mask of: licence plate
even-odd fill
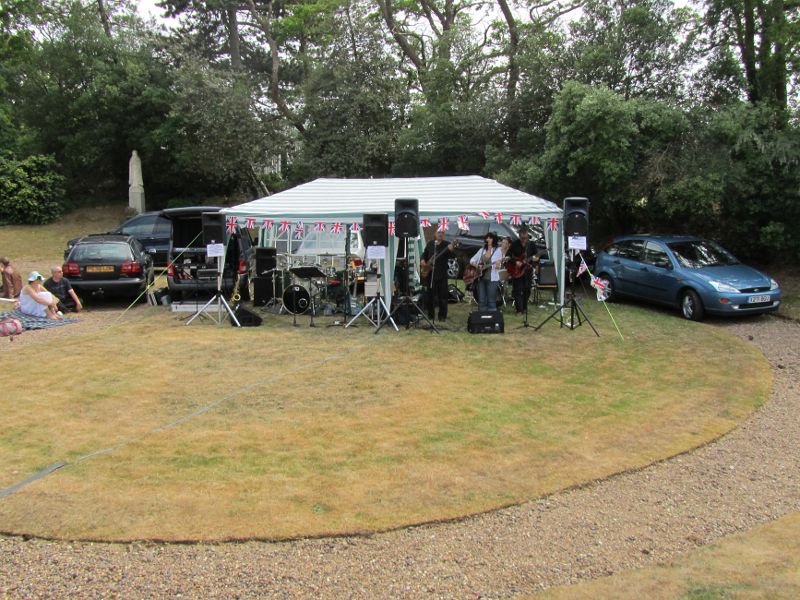
[[[767,295],[759,295],[757,296],[750,296],[748,299],[748,303],[763,303],[771,301],[771,297]]]
[[[101,273],[114,272],[115,268],[113,265],[88,265],[85,270],[88,273]]]

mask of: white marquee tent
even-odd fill
[[[465,224],[486,220],[501,220],[512,225],[540,223],[545,233],[546,243],[559,275],[565,271],[561,220],[562,212],[554,203],[479,176],[394,178],[378,179],[341,179],[321,178],[279,193],[225,209],[229,223],[235,221],[246,227],[283,232],[299,240],[313,230],[341,233],[343,249],[346,228],[360,229],[363,213],[388,213],[391,231],[394,221],[394,203],[397,198],[416,198],[419,202],[419,215],[423,225],[437,226],[455,221]],[[390,300],[397,246],[396,239],[391,235],[382,268],[385,299]],[[560,282],[559,295],[563,304],[564,284]]]

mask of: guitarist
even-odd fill
[[[519,237],[512,243],[509,253],[513,268],[509,268],[509,272],[512,277],[513,295],[516,314],[527,312],[528,299],[530,294],[533,277],[533,271],[539,260],[539,256],[536,245],[530,239],[529,230],[523,225],[518,230]]]
[[[434,320],[435,306],[438,302],[438,320],[442,322],[446,321],[448,310],[448,298],[449,294],[448,287],[447,265],[449,259],[454,257],[453,251],[454,247],[453,243],[447,244],[444,240],[444,230],[437,230],[434,235],[434,239],[427,243],[421,258],[420,268],[422,277],[428,288],[428,293],[426,297],[426,311],[429,319]]]

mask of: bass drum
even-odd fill
[[[289,313],[296,314],[303,314],[309,309],[311,302],[311,298],[309,292],[302,286],[298,284],[292,284],[284,290],[282,298],[283,305]]]

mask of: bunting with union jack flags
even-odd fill
[[[304,236],[305,232],[305,231],[304,227],[297,227],[294,232],[294,239],[297,240],[302,240]]]
[[[446,231],[448,227],[449,221],[447,217],[441,217],[438,222],[437,231]]]
[[[466,215],[462,215],[457,218],[458,230],[469,231],[469,217]]]
[[[360,223],[356,222],[352,222],[351,227],[351,231],[356,232],[360,231],[361,228]]]
[[[336,222],[332,224],[331,229],[331,233],[336,234],[341,234],[342,230],[342,225],[340,222]]]
[[[256,219],[255,217],[245,217],[245,227],[248,229],[255,229]]]
[[[431,227],[431,222],[429,218],[421,218],[420,223],[421,228]]]
[[[503,215],[501,212],[497,212],[496,214],[495,212],[495,219],[496,223],[502,223],[503,221]]]
[[[267,230],[272,229],[274,222],[272,219],[265,218],[262,223],[261,228]]]
[[[226,225],[226,229],[228,233],[236,233],[237,221],[236,217],[230,216],[227,219]]]
[[[395,233],[395,222],[393,221],[389,221],[388,224],[388,234],[392,237]]]
[[[489,220],[491,216],[491,214],[487,211],[479,211],[478,215],[479,214],[484,220]]]
[[[558,218],[554,217],[551,217],[547,219],[547,227],[549,231],[558,231],[559,229],[559,222]]]
[[[326,224],[323,222],[316,222],[314,226],[314,230],[317,232],[325,232],[326,230]]]
[[[540,217],[536,216],[532,216],[528,218],[527,224],[530,226],[537,225],[541,224],[541,220]]]
[[[522,224],[522,219],[521,215],[517,214],[512,214],[510,218],[510,224],[516,226],[518,226]]]
[[[282,234],[283,233],[290,231],[291,227],[291,223],[288,221],[281,221],[279,225],[279,230]]]

